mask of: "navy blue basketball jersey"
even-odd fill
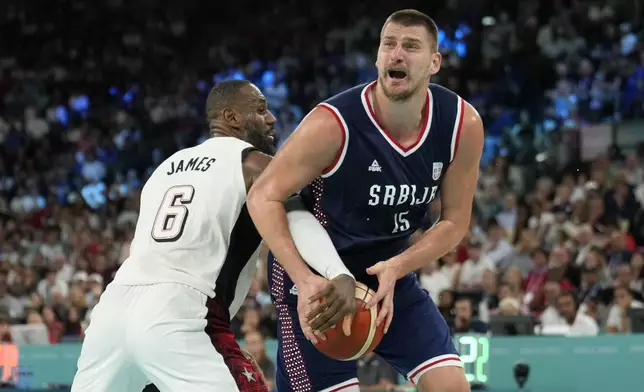
[[[379,261],[383,261],[401,252],[406,248],[410,235],[421,227],[430,203],[439,193],[443,177],[456,152],[462,122],[464,102],[458,95],[443,87],[431,84],[427,90],[427,114],[422,125],[417,141],[409,147],[402,147],[378,122],[373,109],[371,95],[375,82],[351,88],[318,105],[332,113],[342,129],[343,135],[342,148],[332,165],[317,179],[300,193],[306,204],[326,229],[344,262],[357,279],[369,284],[365,276],[365,269]]]

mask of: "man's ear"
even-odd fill
[[[225,122],[238,127],[241,121],[241,115],[235,110],[231,108],[225,108],[222,113],[222,116]]]

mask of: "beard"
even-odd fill
[[[387,98],[394,102],[404,102],[410,99],[422,86],[421,84],[413,85],[407,90],[394,92],[388,89],[387,85],[385,83],[385,77],[380,75],[378,81],[381,86],[382,90]]]
[[[247,122],[245,129],[245,140],[256,148],[263,153],[273,156],[276,150],[276,141],[271,137],[267,135],[265,131],[254,125]]]

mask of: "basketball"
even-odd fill
[[[350,336],[345,336],[342,329],[342,320],[338,322],[335,326],[325,331],[326,340],[318,339],[318,343],[315,345],[318,350],[333,359],[346,361],[358,359],[375,348],[380,342],[383,336],[385,322],[382,322],[380,326],[376,327],[376,319],[380,306],[375,306],[368,310],[364,306],[376,293],[360,282],[356,282],[356,294],[355,294],[357,309],[353,322]]]

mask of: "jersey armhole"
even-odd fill
[[[241,151],[241,162],[243,163],[247,159],[251,152],[255,151],[259,151],[260,150],[254,147],[248,147]]]
[[[455,118],[454,125],[452,133],[450,149],[450,163],[453,161],[456,155],[458,148],[463,123],[464,113],[465,105],[464,107],[465,101],[459,96],[457,96],[457,110]]]
[[[338,170],[342,163],[346,154],[349,138],[348,128],[345,121],[341,114],[337,108],[329,104],[325,103],[321,103],[317,106],[328,111],[332,114],[339,126],[341,130],[342,134],[342,144],[335,157],[331,164],[325,169],[323,171],[321,175],[322,178],[326,178],[331,176]]]

